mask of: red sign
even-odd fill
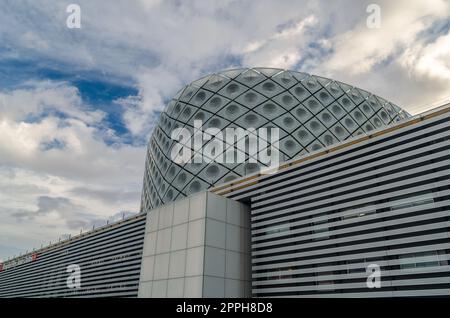
[[[32,256],[32,261],[36,261],[38,256],[38,254],[37,253],[33,253]]]
[[[3,263],[0,263],[0,272],[3,271]]]

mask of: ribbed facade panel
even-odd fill
[[[145,213],[109,226],[95,230],[82,236],[61,243],[53,247],[35,251],[36,259],[27,261],[15,266],[10,265],[0,272],[0,297],[137,297],[146,218]],[[70,274],[66,272],[68,265],[78,265],[81,270],[81,287],[72,289],[67,286],[67,279]]]
[[[254,296],[310,297],[431,296],[450,295],[450,116],[448,111],[423,121],[414,119],[415,123],[340,149],[282,170],[276,174],[249,179],[246,184],[229,191],[223,189],[215,192],[238,200],[251,202],[252,254],[252,287]],[[381,288],[368,288],[366,283],[369,275],[366,271],[368,264],[378,264],[381,270]]]

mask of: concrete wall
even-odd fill
[[[139,289],[139,297],[248,297],[251,291],[250,250],[249,210],[247,206],[234,200],[224,198],[208,192],[204,192],[188,198],[148,211]]]

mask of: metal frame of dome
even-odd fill
[[[163,204],[255,172],[262,163],[249,163],[231,164],[214,162],[177,164],[170,159],[171,150],[174,144],[169,132],[176,128],[184,127],[192,130],[194,119],[202,119],[205,127],[212,125],[221,129],[228,127],[278,127],[280,131],[279,148],[282,162],[332,145],[350,138],[390,125],[410,116],[406,111],[380,97],[353,86],[326,78],[299,72],[270,68],[245,68],[224,71],[206,76],[186,86],[176,94],[163,111],[154,129],[148,145],[141,203],[141,212]]]

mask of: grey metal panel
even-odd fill
[[[430,189],[430,185],[421,185],[409,189],[393,191],[391,193],[380,195],[375,195],[362,199],[341,203],[323,209],[319,212],[329,212],[338,209],[345,209],[350,208],[353,206],[358,206],[376,200],[385,200],[395,196],[405,195],[418,192],[425,191]],[[271,212],[271,216],[280,216],[278,220],[279,221],[284,221],[289,220],[293,216],[281,216],[279,215],[284,215],[288,212],[294,212],[300,209],[297,207],[292,207],[286,209],[274,212]],[[255,222],[255,226],[259,226],[271,224],[274,222],[272,219],[266,220],[268,218],[267,214],[262,216],[256,216],[251,218],[251,222]],[[450,181],[435,182],[433,184],[434,187],[439,187],[446,186],[450,185]],[[307,207],[311,209],[311,214],[318,214],[317,210],[318,209],[314,210],[314,204],[312,204]]]
[[[37,260],[6,269],[0,272],[0,297],[133,297],[137,296],[139,281],[143,239],[145,231],[146,215],[141,215],[109,226],[99,231],[94,231],[77,238],[63,242],[57,247],[37,251],[38,255]],[[66,265],[75,264],[81,266],[81,289],[69,289],[66,285]]]
[[[330,222],[328,219],[330,215],[328,215],[321,217],[315,217],[315,214],[304,214],[307,215],[311,215],[311,218],[290,223],[290,226],[306,225],[311,223],[311,221],[316,222],[328,221],[328,222],[328,226],[356,225],[361,222],[374,221],[373,223],[366,225],[369,228],[374,228],[379,227],[380,222],[379,217],[381,213],[384,218],[388,217],[409,214],[413,212],[421,211],[432,208],[450,206],[450,199],[437,202],[411,207],[406,207],[401,209],[388,211],[375,214],[375,213],[348,219],[342,219],[343,215],[342,213],[336,213],[330,216],[334,218],[340,218],[342,220]],[[301,229],[287,230],[281,232],[270,234],[265,234],[263,238],[266,239],[276,240],[280,237],[290,234],[294,234],[301,233],[305,229],[299,228]],[[256,234],[265,233],[268,229],[273,230],[271,229],[283,228],[282,224],[277,226],[269,226],[252,231],[252,234]],[[368,208],[375,209],[381,209],[391,207],[391,202],[386,204],[372,205]],[[351,212],[357,215],[368,211],[368,209],[356,209]],[[258,236],[253,236],[252,242],[256,243],[263,239]],[[354,227],[348,229],[348,231],[355,231]],[[436,196],[438,199],[440,196]]]
[[[270,176],[261,176],[248,181],[248,185],[224,195],[239,200],[251,200],[252,248],[252,291],[254,296],[313,297],[382,297],[450,295],[450,185],[449,114],[444,114],[399,130],[385,136],[371,139],[325,156],[319,157]],[[366,267],[374,262],[382,269],[382,289],[369,289],[366,285]]]
[[[337,181],[329,182],[327,186],[331,186],[338,185],[344,182],[361,179],[361,178],[381,173],[388,173],[397,169],[414,163],[423,162],[424,164],[422,170],[426,169],[428,165],[433,165],[430,161],[450,154],[450,150],[444,150],[438,153],[427,155],[428,151],[438,148],[435,144],[430,146],[418,149],[414,154],[417,157],[401,163],[391,164],[391,163],[398,159],[404,158],[406,154],[400,154],[396,156],[392,156],[386,159],[375,162],[379,165],[385,164],[386,168],[377,169],[376,171],[360,173],[355,176],[345,177],[347,174],[368,168],[374,165],[374,162],[359,166],[355,169],[351,169],[331,175],[332,171],[326,176],[309,181],[303,181],[301,177],[295,178],[298,180],[289,180],[276,185],[278,187],[283,186],[283,189],[275,190],[270,192],[272,199],[265,199],[265,195],[258,195],[252,196],[252,200],[256,201],[253,205],[256,207],[277,201],[281,201],[286,198],[289,198],[289,194],[283,195],[279,195],[291,190],[295,190],[300,184],[303,187],[308,186],[308,193],[315,189],[324,188],[321,185],[315,186],[321,182],[325,181],[331,177],[343,177]],[[335,166],[330,170],[335,170],[339,168],[339,166]],[[324,171],[320,173],[326,173],[329,171]],[[302,192],[297,192],[296,194],[302,194]],[[448,162],[445,162],[441,165],[444,165]],[[384,179],[388,178],[387,175]]]

